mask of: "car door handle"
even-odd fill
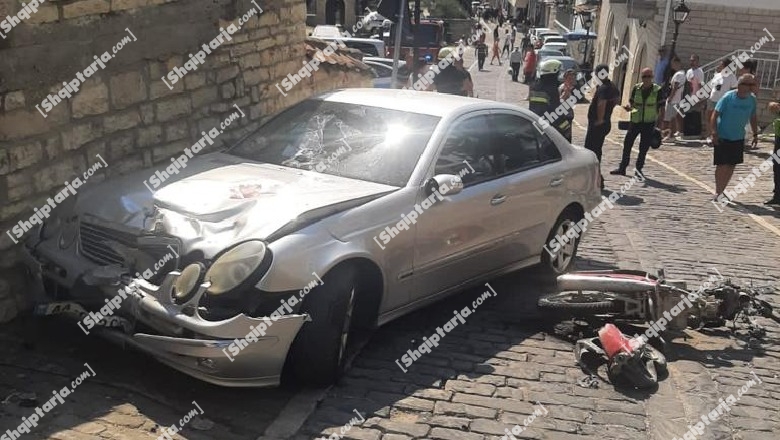
[[[507,195],[496,194],[498,195],[493,196],[493,197],[490,202],[491,205],[494,206],[498,205],[502,203],[507,199]]]
[[[563,177],[556,177],[550,181],[549,186],[554,187],[561,185],[563,182]]]

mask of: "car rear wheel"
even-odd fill
[[[338,268],[325,275],[321,286],[311,291],[306,297],[300,312],[310,314],[311,321],[304,323],[291,347],[288,358],[289,370],[299,383],[315,386],[327,385],[336,381],[344,369],[357,287],[357,276],[354,266]]]
[[[580,237],[576,237],[563,244],[552,256],[545,248],[542,252],[542,268],[548,275],[556,277],[567,272],[572,268],[576,255],[579,243]],[[546,247],[556,236],[565,237],[569,230],[573,229],[577,222],[581,217],[576,213],[574,209],[567,209],[557,219],[555,225],[548,236],[545,242]]]

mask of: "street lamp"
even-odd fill
[[[674,55],[678,36],[679,27],[682,23],[686,22],[690,12],[691,12],[685,3],[685,0],[680,0],[673,10],[673,18],[675,25],[675,29],[673,35],[671,50],[669,56],[670,61]]]
[[[585,48],[583,58],[583,65],[587,67],[588,57],[589,34],[589,30],[593,23],[592,17],[590,12],[581,12],[581,19],[584,27],[586,31],[585,42]]]

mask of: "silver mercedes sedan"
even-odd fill
[[[554,254],[544,250],[544,244],[563,236],[600,201],[598,162],[593,153],[568,143],[553,129],[537,130],[536,117],[526,109],[491,101],[425,92],[349,88],[312,98],[288,108],[224,152],[194,154],[172,174],[164,168],[145,170],[82,188],[76,197],[68,199],[25,243],[26,257],[36,288],[36,312],[41,315],[63,314],[73,318],[82,330],[137,349],[178,370],[202,380],[224,386],[275,386],[284,375],[309,384],[330,383],[342,373],[350,330],[376,327],[463,289],[519,268],[536,265],[554,276],[568,270],[576,254],[578,239],[568,241]]]

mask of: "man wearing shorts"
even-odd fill
[[[713,201],[719,201],[733,174],[736,165],[743,163],[745,140],[745,125],[749,120],[754,134],[752,141],[753,146],[757,145],[757,98],[751,93],[751,89],[756,83],[755,75],[745,74],[740,77],[738,81],[737,90],[727,92],[718,102],[711,116],[710,125],[714,147],[714,157],[716,189],[716,195]]]
[[[686,80],[685,71],[681,69],[681,63],[679,57],[675,55],[672,57],[670,65],[673,71],[675,72],[670,81],[670,93],[667,99],[664,114],[664,129],[668,131],[664,141],[669,142],[681,134],[683,120],[676,109],[682,99],[684,85]]]

